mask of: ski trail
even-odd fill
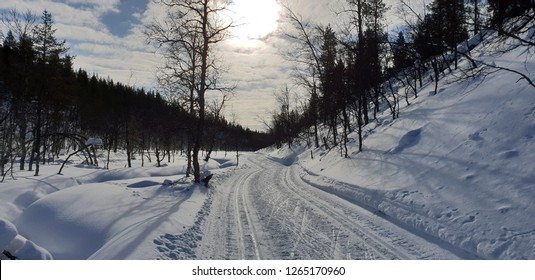
[[[241,252],[241,258],[244,259],[250,257],[246,251],[250,251],[250,247],[252,247],[254,253],[253,258],[258,259],[262,258],[258,244],[254,224],[251,217],[247,200],[247,193],[245,189],[250,183],[252,178],[259,170],[241,178],[237,183],[237,189],[235,192],[235,204],[236,216],[239,233],[239,239],[242,246],[240,246]]]
[[[363,208],[328,193],[305,182],[299,174],[299,166],[287,166],[257,154],[242,157],[243,166],[227,174],[220,179],[212,211],[202,229],[203,234],[197,255],[202,259],[408,259],[458,259],[456,255],[429,241],[397,226]]]

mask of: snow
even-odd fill
[[[62,175],[57,175],[59,164],[41,165],[41,176],[35,178],[30,171],[16,171],[14,180],[10,178],[0,185],[0,246],[21,259],[319,259],[535,259],[535,108],[534,89],[511,72],[500,71],[466,80],[457,80],[458,72],[443,74],[438,95],[426,94],[434,91],[432,83],[422,89],[417,99],[401,109],[400,118],[393,121],[387,111],[367,127],[363,152],[358,152],[357,134],[350,134],[349,158],[342,158],[338,147],[329,150],[301,145],[279,149],[270,148],[254,153],[240,153],[239,167],[233,153],[228,156],[215,155],[208,163],[203,163],[203,174],[215,174],[208,187],[194,184],[185,175],[185,159],[178,154],[175,161],[160,167],[148,162],[143,168],[138,158],[131,169],[125,167],[126,155],[113,152],[109,170],[85,165],[82,159],[74,159],[65,166]],[[470,51],[489,65],[503,66],[530,73],[535,72],[535,65],[525,48],[519,47],[498,56],[482,55],[497,46],[487,41]],[[468,43],[475,44],[481,39],[475,38]],[[461,60],[460,67],[468,63]]]
[[[155,247],[155,243],[159,236],[169,232],[182,233],[194,223],[196,216],[209,196],[208,190],[203,186],[193,184],[190,179],[185,178],[185,159],[179,156],[176,164],[169,164],[159,168],[155,166],[124,168],[125,158],[123,154],[117,153],[112,161],[110,171],[73,162],[66,165],[64,175],[56,175],[59,164],[41,166],[43,176],[33,177],[29,171],[18,171],[15,180],[6,180],[0,190],[1,212],[5,219],[0,219],[0,239],[2,247],[20,259],[134,259],[152,259],[159,258],[159,252]],[[205,170],[221,168],[219,164],[216,160],[202,165]],[[232,166],[232,159],[217,159],[226,165],[222,168]],[[45,250],[35,244],[45,246]]]
[[[37,245],[18,234],[17,228],[10,222],[0,217],[0,247],[4,249],[1,251],[7,251],[21,259],[52,259],[51,254],[45,249]],[[8,259],[6,255],[2,253],[0,259],[4,260]]]
[[[312,161],[309,150],[300,154],[298,163],[302,169],[304,179],[316,187],[352,202],[381,211],[395,223],[440,239],[477,257],[488,259],[535,259],[535,229],[535,163],[535,97],[533,88],[526,83],[516,82],[519,78],[512,73],[498,72],[489,76],[458,82],[450,75],[440,83],[441,92],[436,96],[421,97],[402,111],[400,119],[377,127],[365,139],[363,153],[357,153],[355,141],[351,143],[351,159],[342,159],[337,151],[314,150],[316,157]],[[525,49],[519,48],[495,59],[497,64],[521,71],[535,71],[535,65],[530,57],[524,65]],[[432,92],[431,86],[421,92]]]
[[[0,247],[3,248],[10,244],[12,240],[16,237],[18,233],[16,227],[10,222],[4,219],[0,218]]]

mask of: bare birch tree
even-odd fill
[[[223,19],[222,13],[231,1],[223,0],[161,0],[157,2],[166,7],[167,13],[165,20],[161,22],[156,21],[148,26],[146,34],[149,41],[154,43],[160,47],[166,59],[166,63],[160,72],[159,78],[162,84],[169,86],[178,93],[188,97],[190,113],[196,117],[196,123],[191,132],[192,146],[192,160],[195,183],[201,183],[201,177],[199,159],[199,152],[203,145],[206,114],[206,92],[216,90],[228,90],[217,82],[222,69],[214,54],[214,46],[228,38],[229,29],[233,27],[232,19]]]

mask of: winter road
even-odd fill
[[[218,176],[214,181],[213,199],[210,211],[200,228],[200,242],[195,254],[198,259],[383,259],[460,259],[448,246],[424,235],[406,230],[389,221],[380,213],[375,213],[317,188],[302,180],[300,175],[304,172],[298,164],[288,165],[283,161],[256,154],[242,156],[240,167]]]

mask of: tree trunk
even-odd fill
[[[236,158],[237,162],[236,166],[239,166],[239,153],[238,146],[236,146]]]
[[[36,157],[34,158],[35,162],[35,172],[34,176],[39,176],[40,166],[39,167],[40,154],[41,134],[41,104],[40,99],[38,102],[37,119],[35,130],[34,149],[33,153]],[[31,169],[31,164],[30,167]]]
[[[199,183],[201,182],[201,177],[200,179],[201,174],[200,174],[199,155],[200,148],[198,145],[194,145],[196,146],[193,149],[193,156],[192,154],[194,173],[194,182]]]
[[[434,83],[435,81],[434,94],[436,95],[438,92],[438,86],[440,75],[440,68],[439,70],[438,62],[436,58],[432,58],[432,62],[431,60],[434,76]]]
[[[479,17],[480,19],[479,10],[479,3],[478,5],[479,0],[474,0],[474,34],[478,34],[479,32],[480,27],[479,26]]]
[[[362,107],[363,107],[360,101],[359,103],[358,110],[357,115],[358,113],[358,128],[359,146],[359,152],[362,152],[363,146],[363,124],[362,111],[363,113]]]
[[[188,143],[187,152],[187,164],[186,177],[189,177],[192,173],[192,148],[190,143]]]
[[[27,126],[25,122],[22,122],[19,128],[19,135],[20,155],[20,160],[19,167],[20,171],[25,170],[25,165],[27,150],[26,142]]]

